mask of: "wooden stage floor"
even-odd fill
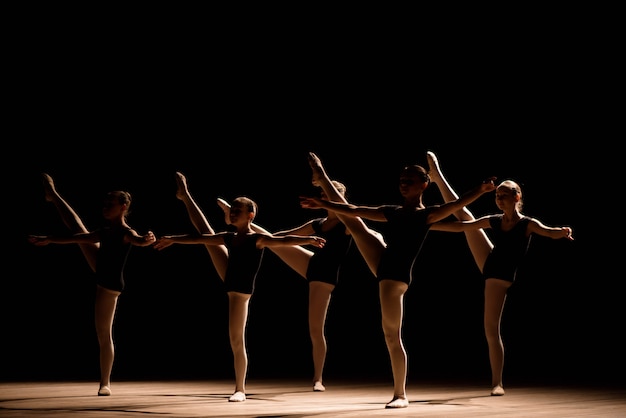
[[[0,382],[0,417],[20,418],[25,417],[104,417],[108,418],[123,417],[218,417],[222,418],[237,417],[351,418],[386,417],[626,417],[626,388],[565,386],[547,386],[527,385],[507,388],[507,394],[501,397],[490,396],[488,387],[462,383],[413,383],[407,386],[410,406],[403,409],[384,409],[385,403],[391,399],[392,391],[391,382],[326,382],[327,392],[313,392],[310,382],[291,380],[249,380],[247,384],[247,401],[240,403],[227,402],[233,390],[233,381],[198,381],[127,381],[114,383],[112,397],[97,397],[98,386],[96,382]]]

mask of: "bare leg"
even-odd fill
[[[479,229],[465,232],[466,239],[478,267],[481,272],[487,257],[493,247],[493,245],[483,229]],[[427,151],[427,157],[429,168],[429,173],[432,182],[436,184],[445,202],[449,202],[458,199],[458,195],[449,184],[441,171],[437,157],[432,151]],[[467,207],[463,207],[463,209],[454,213],[455,217],[460,220],[474,220],[474,217]]]
[[[485,281],[484,302],[484,325],[485,333],[488,345],[490,363],[492,375],[492,396],[499,396],[504,395],[503,383],[502,380],[504,364],[504,346],[502,341],[500,328],[503,309],[506,299],[508,289],[512,283],[503,280],[495,279],[488,279]]]
[[[245,394],[246,390],[245,386],[248,362],[245,339],[246,324],[247,324],[249,302],[251,295],[234,292],[228,292],[229,304],[229,331],[230,343],[234,358],[235,380],[235,393],[230,397],[229,401],[234,402],[246,401]]]
[[[284,262],[301,276],[305,279],[310,259],[314,252],[300,246],[280,246],[271,248],[269,249],[273,252]],[[230,210],[230,204],[223,199],[219,198],[217,200],[218,206],[224,211],[226,224],[230,224],[229,214]],[[255,232],[260,233],[271,234],[270,232],[253,222],[251,226]]]
[[[61,217],[63,222],[70,230],[73,234],[80,233],[88,233],[88,230],[78,215],[56,190],[53,179],[49,174],[42,173],[45,197],[46,201],[50,202],[54,205]],[[90,244],[78,244],[91,269],[95,272],[96,264],[97,252],[99,248],[99,243],[94,243]]]
[[[176,176],[177,188],[176,197],[184,203],[191,221],[198,232],[202,234],[215,234],[215,232],[193,198],[188,189],[185,176],[181,172],[176,172]],[[228,261],[228,251],[225,245],[216,246],[214,245],[204,245],[209,253],[218,274],[222,280],[224,280]]]
[[[99,347],[101,377],[100,378],[100,388],[98,394],[101,396],[107,396],[111,394],[110,385],[111,387],[111,375],[114,359],[113,325],[117,302],[120,292],[109,290],[97,285],[96,293],[95,312],[95,324]]]
[[[379,262],[386,245],[382,236],[380,233],[368,227],[360,217],[356,217],[337,214],[337,216],[346,227],[353,237],[354,241],[371,271],[375,275],[376,275]],[[344,196],[336,189],[323,167],[320,159],[313,153],[309,153],[309,163],[311,167],[313,175],[313,183],[321,188],[330,201],[334,201],[348,203]]]
[[[381,280],[379,283],[379,289],[381,306],[382,324],[386,343],[390,357],[394,382],[394,392],[393,399],[387,404],[387,408],[400,408],[408,406],[408,401],[406,395],[407,363],[407,356],[402,339],[403,305],[405,292],[408,290],[408,285],[402,282],[393,280]]]
[[[402,408],[407,407],[409,403],[406,394],[407,364],[407,356],[403,344],[401,334],[403,315],[403,297],[409,286],[405,283],[391,280],[380,280],[379,285],[379,295],[381,304],[382,324],[386,343],[390,357],[394,382],[394,395],[392,400],[387,404],[385,408]],[[359,250],[371,271],[376,277],[379,263],[386,246],[382,235],[368,227],[360,217],[354,217],[337,214],[338,218],[342,221],[352,236]],[[329,200],[334,201],[348,203],[344,196],[336,189],[323,167],[320,159],[313,153],[309,153],[309,162],[313,175],[313,184],[320,187]]]
[[[316,281],[312,281],[309,285],[309,328],[312,345],[312,349],[314,372],[313,380],[314,386],[314,391],[325,391],[322,378],[325,361],[327,353],[327,345],[324,331],[326,318],[332,292],[335,286],[327,283]]]

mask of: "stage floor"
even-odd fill
[[[232,381],[136,381],[114,382],[111,397],[97,397],[98,382],[0,382],[0,417],[20,418],[25,417],[104,417],[108,418],[121,417],[298,417],[332,418],[406,417],[626,417],[626,388],[609,388],[570,386],[535,386],[507,387],[507,394],[498,398],[490,396],[488,387],[461,383],[412,383],[407,388],[410,404],[408,408],[391,410],[383,408],[392,396],[391,382],[326,382],[326,392],[313,392],[310,382],[290,380],[248,380],[247,385],[247,401],[240,403],[227,402],[234,385]]]

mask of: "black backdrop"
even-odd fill
[[[91,274],[77,246],[34,247],[25,242],[27,233],[64,233],[64,228],[52,206],[43,200],[40,172],[53,175],[59,190],[83,217],[89,228],[99,226],[101,195],[111,189],[129,189],[134,199],[129,223],[141,233],[151,229],[158,235],[193,232],[183,204],[175,198],[175,171],[186,173],[191,191],[217,230],[224,227],[223,215],[214,200],[249,195],[259,203],[258,223],[273,231],[298,225],[320,213],[299,207],[298,195],[313,193],[306,156],[308,150],[318,152],[331,176],[346,183],[351,202],[366,204],[398,203],[397,172],[406,163],[426,164],[425,151],[435,150],[449,179],[458,191],[466,191],[489,175],[516,179],[524,185],[525,212],[550,225],[572,225],[575,242],[535,237],[524,268],[505,307],[502,331],[507,351],[506,376],[510,379],[580,380],[613,378],[616,367],[622,367],[621,340],[616,330],[624,308],[615,303],[616,294],[602,285],[602,264],[592,226],[577,201],[579,183],[577,168],[582,162],[582,152],[560,145],[466,139],[461,146],[446,138],[386,137],[319,139],[244,139],[208,133],[201,138],[170,137],[151,145],[107,137],[107,145],[94,152],[88,140],[83,147],[52,142],[17,155],[23,162],[15,176],[19,201],[16,236],[8,245],[7,270],[4,289],[2,378],[8,379],[95,379],[98,375],[97,347],[93,321],[93,284]],[[159,253],[151,248],[133,248],[127,265],[127,288],[120,300],[115,326],[117,353],[114,378],[207,378],[231,376],[232,364],[227,332],[227,300],[204,246],[173,246]],[[404,332],[411,378],[472,378],[488,382],[489,368],[482,326],[482,282],[462,234],[430,233],[419,259],[415,280],[407,294]],[[250,377],[310,376],[312,368],[307,326],[307,284],[272,253],[267,251],[250,307],[248,341]],[[381,330],[376,282],[356,250],[352,252],[332,301],[327,320],[328,355],[325,378],[390,376],[389,362]],[[492,194],[470,205],[476,216],[496,211]],[[426,205],[442,202],[434,186],[424,196]],[[383,231],[385,224],[371,224]]]
[[[193,231],[183,206],[175,197],[175,170],[186,174],[193,194],[218,230],[224,219],[214,200],[247,194],[259,203],[257,222],[272,231],[295,226],[319,214],[300,208],[297,196],[313,192],[305,153],[317,151],[333,178],[343,181],[354,204],[398,203],[397,174],[408,163],[426,164],[425,151],[435,151],[450,182],[461,193],[488,176],[515,179],[523,185],[526,213],[550,225],[571,225],[576,241],[534,239],[527,263],[506,304],[502,330],[507,352],[505,380],[617,382],[624,371],[622,331],[624,314],[617,264],[621,256],[611,243],[613,216],[604,206],[614,207],[620,195],[618,186],[608,194],[601,191],[618,159],[605,123],[614,114],[595,93],[606,81],[590,75],[590,67],[581,65],[580,43],[564,42],[554,49],[543,39],[539,49],[501,49],[497,60],[459,39],[440,50],[421,51],[419,61],[352,45],[350,54],[334,52],[321,58],[310,49],[261,49],[251,46],[236,53],[220,50],[207,59],[168,43],[113,52],[99,47],[79,48],[80,41],[57,42],[47,37],[30,40],[12,63],[17,94],[12,97],[3,159],[6,238],[0,321],[2,331],[1,380],[98,379],[98,353],[93,321],[94,287],[90,271],[76,246],[33,247],[26,242],[26,235],[66,232],[52,207],[44,201],[40,172],[52,174],[59,190],[93,229],[99,224],[101,195],[112,189],[130,190],[134,199],[129,223],[141,233],[151,229],[158,235]],[[151,248],[133,248],[126,271],[127,288],[120,300],[115,326],[116,353],[113,380],[232,377],[232,360],[228,342],[226,297],[203,246],[174,246],[158,253]],[[482,284],[462,234],[431,233],[421,254],[415,280],[406,296],[404,336],[409,358],[409,379],[466,377],[489,384],[489,368],[482,326]],[[312,367],[306,318],[307,284],[267,251],[250,308],[248,343],[250,377],[311,377]],[[352,253],[333,297],[327,320],[328,356],[325,377],[390,378],[389,361],[380,327],[377,285],[357,253]],[[496,211],[492,197],[484,197],[470,206],[476,216]],[[423,196],[426,205],[442,202],[434,186]]]

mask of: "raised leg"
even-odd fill
[[[277,256],[291,268],[298,273],[301,277],[306,278],[306,273],[308,268],[308,264],[314,252],[300,246],[279,246],[270,248]],[[218,206],[224,211],[226,224],[230,223],[229,215],[230,205],[227,201],[218,197],[217,202]],[[251,226],[255,232],[268,234],[272,234],[264,228],[253,222]]]
[[[57,191],[53,180],[50,175],[44,173],[42,174],[45,197],[46,201],[50,202],[54,205],[62,220],[73,234],[82,233],[88,233],[89,231],[86,227],[81,219],[74,210]],[[90,244],[78,244],[83,254],[91,269],[95,272],[96,266],[97,253],[99,248],[99,243],[92,243]]]
[[[478,230],[466,231],[465,234],[470,250],[481,273],[487,257],[493,247],[493,245],[483,229]],[[452,188],[443,174],[440,168],[439,162],[436,156],[432,151],[427,151],[427,159],[429,167],[429,174],[432,183],[436,184],[445,202],[453,201],[459,198],[458,194]],[[467,207],[463,207],[463,209],[454,213],[455,217],[460,220],[474,220],[474,217]]]
[[[215,234],[214,230],[211,226],[203,213],[193,198],[188,188],[185,176],[181,172],[176,172],[176,176],[177,188],[176,197],[185,204],[190,220],[198,232],[202,234]],[[224,280],[228,261],[228,251],[225,245],[218,246],[214,245],[204,245],[209,253],[218,274],[222,280]]]
[[[376,274],[379,262],[386,245],[382,236],[379,232],[368,227],[360,217],[349,216],[338,214],[336,215],[346,227],[353,237],[354,241],[371,271],[375,276]],[[312,170],[313,180],[313,184],[321,187],[324,193],[330,201],[334,201],[348,203],[344,196],[336,189],[323,167],[320,159],[313,153],[309,153],[309,163]]]

